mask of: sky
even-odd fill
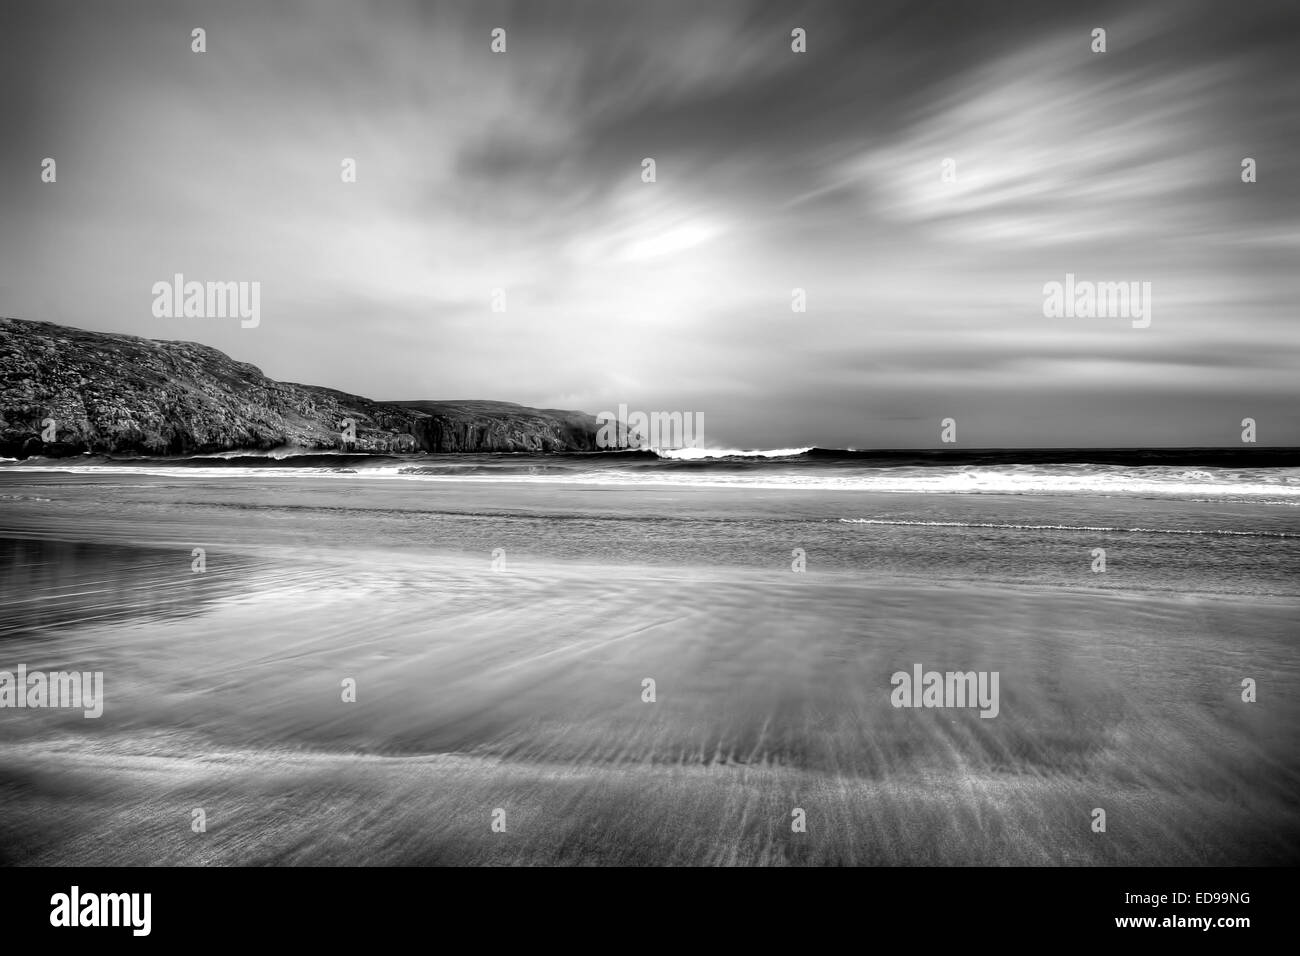
[[[962,3],[528,2],[225,3],[17,0],[0,8],[0,315],[211,345],[277,379],[324,385],[378,399],[495,399],[551,408],[698,412],[711,447],[940,447],[941,420],[953,417],[960,447],[1238,445],[1248,416],[1262,445],[1300,445],[1300,6],[1285,2]],[[155,317],[153,286],[179,273],[194,281],[260,282],[260,319]],[[1076,281],[1150,283],[1150,326],[1139,328],[1125,316],[1045,316],[1044,286]],[[56,182],[42,182],[43,159],[56,159]],[[1241,181],[1244,158],[1256,160],[1256,182]],[[193,28],[206,30],[206,52],[192,51]],[[491,50],[493,29],[505,29],[506,51]],[[343,160],[356,160],[356,182],[343,182]],[[791,49],[794,29],[805,31],[806,53]],[[1093,51],[1095,28],[1106,30],[1106,52]],[[804,289],[806,312],[792,309],[793,289]],[[643,181],[643,159],[655,159],[655,181]]]

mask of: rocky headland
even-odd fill
[[[213,348],[193,342],[153,340],[127,335],[92,332],[45,322],[0,317],[0,457],[19,458],[90,453],[118,455],[181,455],[282,448],[368,452],[565,452],[597,450],[595,417],[584,412],[536,408],[496,401],[378,401],[324,387],[277,381]]]

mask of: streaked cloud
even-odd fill
[[[1282,38],[1298,24],[1292,6],[1258,1],[1232,13],[1201,2],[1108,3],[1065,11],[1017,1],[990,11],[890,4],[385,3],[206,6],[152,3],[75,3],[5,4],[0,40],[8,138],[0,157],[0,312],[152,337],[199,339],[288,380],[316,382],[378,397],[485,397],[598,411],[619,404],[705,411],[711,437],[730,445],[932,444],[922,424],[946,407],[986,420],[991,444],[1019,442],[1015,406],[1031,398],[1059,442],[1159,443],[1163,435],[1218,440],[1206,416],[1272,418],[1274,441],[1299,441],[1300,326],[1296,326],[1300,84]],[[233,325],[153,319],[149,286],[172,273],[263,282],[263,322],[254,335]],[[1156,321],[1145,331],[1122,322],[1044,319],[1041,288],[1069,271],[1096,280],[1152,281]],[[36,172],[43,155],[59,158],[59,184],[41,185]],[[208,23],[209,53],[189,53],[189,27]],[[789,52],[791,26],[808,29],[808,54]],[[1241,157],[1259,160],[1260,182],[1239,182]],[[493,26],[509,29],[507,54],[488,51]],[[1110,51],[1091,54],[1089,31],[1106,26]],[[807,289],[808,313],[790,312],[791,288]],[[342,158],[357,159],[358,182],[339,182]],[[658,182],[641,182],[641,160],[656,158]],[[507,290],[507,313],[489,311],[495,288]],[[941,181],[940,162],[955,159],[957,182]]]

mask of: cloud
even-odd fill
[[[711,432],[749,445],[872,440],[862,421],[923,422],[958,397],[993,424],[1015,395],[1046,389],[1076,397],[1053,407],[1066,432],[1097,433],[1094,417],[1128,387],[1188,401],[1204,390],[1260,395],[1277,415],[1295,404],[1300,335],[1295,326],[1298,162],[1293,156],[1300,87],[1285,54],[1285,7],[1261,3],[1261,29],[1197,3],[1104,4],[1073,12],[1027,3],[938,9],[901,1],[856,8],[837,3],[600,4],[536,3],[231,6],[217,10],[161,4],[61,5],[8,8],[0,78],[12,92],[1,117],[24,148],[0,151],[0,279],[8,312],[112,331],[204,341],[279,376],[381,397],[487,397],[549,405],[630,403],[710,412]],[[263,281],[263,322],[254,335],[214,323],[160,324],[149,312],[151,283],[178,271],[197,278]],[[1153,327],[1044,320],[1041,287],[1070,271],[1093,280],[1152,281],[1156,305]],[[59,157],[58,187],[43,186],[31,172],[45,154]],[[189,27],[206,15],[209,53],[189,52]],[[1088,33],[1100,21],[1109,28],[1110,52],[1091,54]],[[1239,160],[1258,158],[1260,183],[1239,182]],[[508,27],[508,53],[490,53],[489,29]],[[809,53],[790,52],[789,29],[807,28]],[[343,157],[357,160],[357,183],[339,181]],[[792,288],[806,289],[808,312],[791,312]],[[942,182],[939,162],[956,159],[957,182]],[[645,156],[658,162],[656,183],[639,178]],[[507,312],[490,311],[496,288],[507,291]],[[908,437],[881,424],[880,441]],[[1116,437],[1131,429],[1116,412]]]

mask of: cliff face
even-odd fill
[[[480,401],[446,402],[420,402],[400,402],[401,407],[423,413],[427,416],[416,420],[412,428],[421,447],[451,452],[485,450],[543,452],[597,450],[596,439],[597,423],[594,417],[581,412],[533,409],[507,403]]]
[[[346,420],[352,419],[355,438],[349,450],[455,452],[594,451],[597,421],[582,412],[534,409],[503,402],[380,402],[326,388],[279,382],[213,348],[190,342],[158,341],[123,335],[97,333],[41,322],[0,318],[0,455],[15,458],[95,453],[167,455],[292,446],[307,449],[339,449]]]

